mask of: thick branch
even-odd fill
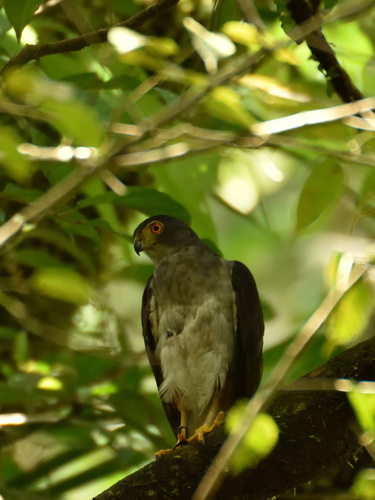
[[[49,55],[77,51],[81,50],[86,47],[96,44],[107,42],[107,35],[112,26],[104,28],[70,39],[52,43],[32,45],[26,44],[2,69],[0,73],[1,75],[8,69],[14,66],[22,66],[31,61]],[[147,7],[132,17],[116,25],[134,29],[138,28],[147,21],[158,15],[173,6],[177,4],[179,0],[160,0]]]
[[[317,380],[331,378],[348,378],[356,380],[375,380],[375,337],[342,353],[279,393],[268,410],[278,424],[280,431],[279,441],[273,452],[254,469],[248,469],[238,477],[227,476],[214,499],[234,498],[251,500],[267,498],[281,493],[300,485],[334,469],[354,456],[359,448],[355,432],[351,430],[354,416],[345,394],[337,391],[313,390],[296,390],[301,386],[306,387],[311,379]],[[191,499],[193,493],[225,439],[224,430],[221,428],[206,437],[206,446],[190,445],[177,449],[159,461],[152,463],[115,484],[108,490],[97,496],[94,500],[119,500],[152,498],[156,500],[177,498],[180,500]]]

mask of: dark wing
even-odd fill
[[[156,355],[156,344],[154,335],[152,330],[153,326],[150,320],[150,305],[153,292],[152,283],[152,276],[148,282],[144,291],[142,301],[142,324],[145,347],[149,362],[153,371],[158,388],[159,388],[163,381],[163,377],[161,368],[160,361]],[[171,403],[163,403],[164,409],[170,425],[176,436],[180,423],[180,414]]]
[[[235,345],[233,363],[232,367],[234,378],[236,398],[244,397],[249,398],[255,393],[259,385],[262,374],[262,352],[264,327],[262,310],[258,293],[255,281],[250,271],[245,265],[238,261],[234,261],[232,269],[232,284],[235,295],[235,300],[237,320],[237,326],[235,334]]]

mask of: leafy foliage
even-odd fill
[[[331,208],[335,206],[340,198],[344,187],[344,181],[342,168],[335,163],[328,162],[315,166],[302,189],[297,209],[297,214],[296,229],[298,232],[306,228],[325,215],[328,215]],[[322,181],[324,178],[324,184]]]
[[[242,440],[240,445],[231,459],[231,471],[235,474],[241,473],[245,468],[252,467],[256,467],[260,460],[269,454],[275,446],[278,440],[279,430],[277,424],[269,414],[261,413],[255,417],[254,421],[250,427],[246,432]],[[228,432],[235,431],[239,426],[244,409],[244,405],[240,403],[231,408],[226,419],[225,425]]]
[[[343,114],[337,93],[328,98],[327,87],[339,73],[334,65],[324,79],[306,45],[293,43],[282,31],[296,28],[289,2],[255,2],[256,10],[246,10],[243,2],[219,2],[215,13],[210,2],[195,3],[161,0],[151,9],[148,1],[104,2],[40,2],[28,0],[6,0],[0,14],[0,54],[3,67],[0,95],[0,252],[0,407],[0,494],[5,498],[74,500],[93,496],[150,459],[157,449],[168,447],[173,441],[144,352],[140,323],[141,294],[153,266],[133,253],[130,235],[143,217],[159,213],[173,214],[192,224],[201,237],[211,240],[227,258],[241,260],[254,272],[266,310],[265,381],[287,345],[325,297],[327,286],[336,287],[336,266],[327,271],[333,259],[349,254],[352,261],[372,266],[374,231],[374,132],[367,114],[355,106]],[[327,1],[322,16],[323,32],[353,81],[365,95],[373,92],[374,7],[360,4],[349,13],[340,2]],[[372,332],[373,281],[364,277],[345,294],[292,372],[296,377],[326,360],[332,350]],[[362,404],[359,411],[363,428],[373,419],[373,406]],[[360,471],[350,493],[365,495]],[[271,428],[269,451],[278,432],[266,421],[265,432]],[[243,466],[249,465],[249,446],[246,450]],[[327,478],[328,489],[335,486],[335,478]],[[328,271],[332,281],[323,281]]]
[[[31,21],[37,9],[41,2],[40,0],[5,0],[4,5],[5,11],[8,19],[15,31],[17,36],[18,41],[19,41],[23,30]]]

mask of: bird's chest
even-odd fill
[[[154,305],[153,310],[154,333],[158,344],[157,348],[159,352],[166,344],[170,347],[175,346],[183,355],[186,350],[209,350],[217,341],[231,344],[233,335],[233,307],[234,299],[228,262],[210,254],[197,255],[188,249],[183,251],[164,262],[159,263],[154,273],[153,283]]]
[[[188,249],[181,255],[173,256],[165,262],[161,262],[154,271],[154,294],[158,303],[164,307],[169,306],[175,307],[182,306],[187,309],[203,300],[208,295],[212,295],[215,287],[222,278],[223,271],[216,261],[216,258],[212,261],[207,258],[199,259],[199,256],[192,256]]]

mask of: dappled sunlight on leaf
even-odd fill
[[[37,385],[37,388],[48,391],[57,391],[62,390],[63,386],[62,382],[58,379],[53,377],[44,377],[39,380],[39,381]]]
[[[114,27],[109,31],[108,36],[109,41],[116,49],[119,54],[126,54],[142,47],[147,47],[156,54],[165,57],[174,55],[178,52],[179,48],[175,41],[171,39],[165,38],[146,37],[134,31],[124,27]]]
[[[368,432],[375,436],[375,394],[366,394],[360,393],[355,389],[347,393],[348,398],[356,414],[356,416],[364,432]]]
[[[31,280],[31,283],[34,290],[45,295],[65,301],[80,304],[85,304],[89,298],[89,289],[88,284],[81,276],[74,272],[66,269],[50,268],[42,268],[35,272]]]
[[[260,413],[256,417],[244,436],[240,444],[231,458],[230,465],[231,469],[234,474],[240,474],[246,468],[255,467],[261,459],[268,455],[276,445],[278,440],[279,430],[277,425],[272,417],[264,413]],[[225,423],[226,428],[228,432],[238,432],[245,404],[239,403],[231,409],[228,414]]]
[[[374,293],[369,283],[363,280],[356,283],[344,296],[329,316],[326,328],[327,344],[326,348],[330,350],[339,345],[344,345],[356,341],[368,325],[373,310],[374,302]]]
[[[233,55],[236,51],[236,47],[227,36],[223,34],[213,33],[208,31],[200,24],[192,18],[186,17],[183,22],[184,26],[192,37],[192,42],[198,54],[199,54],[205,65],[206,70],[210,73],[215,73],[217,70],[218,61],[223,58]]]

